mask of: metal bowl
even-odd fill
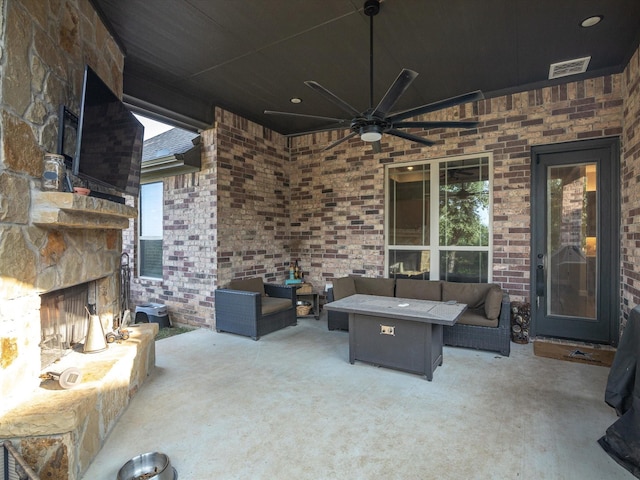
[[[149,452],[135,457],[128,461],[118,472],[117,480],[173,480],[177,478],[177,474],[171,466],[169,458],[167,455],[157,452]]]
[[[298,300],[296,304],[298,306],[311,306],[311,303],[307,301],[299,300]]]

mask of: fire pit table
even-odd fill
[[[468,306],[464,304],[424,300],[356,294],[325,304],[324,309],[349,313],[349,360],[352,365],[357,360],[377,365],[424,375],[428,381],[432,381],[434,369],[443,363],[443,325],[453,325]]]

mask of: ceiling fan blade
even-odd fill
[[[397,122],[392,125],[393,128],[421,128],[425,129],[438,128],[456,128],[467,129],[476,128],[479,124],[479,122],[471,121],[434,121],[430,122],[410,121],[405,122]]]
[[[329,150],[352,138],[357,135],[357,132],[351,132],[351,133],[336,141],[327,146],[322,150],[324,151]]]
[[[381,150],[381,145],[380,141],[377,141],[372,143],[372,148],[374,153],[381,153],[382,149]]]
[[[346,112],[355,117],[359,116],[361,112],[360,112],[343,100],[338,97],[315,81],[305,81],[305,84],[319,93],[326,99],[338,106]]]
[[[323,116],[305,114],[289,112],[276,111],[268,110],[264,110],[264,114],[273,115],[288,116],[293,117],[308,118],[312,119],[325,120],[336,122],[345,123],[350,120]]]
[[[431,146],[435,144],[435,142],[415,135],[409,133],[394,129],[389,129],[384,132],[404,139],[405,139],[421,144],[428,146]]]
[[[392,115],[387,119],[391,123],[438,110],[465,103],[479,100],[484,98],[484,96],[480,90],[471,92],[461,95],[422,106]]]
[[[386,117],[387,113],[391,110],[398,100],[418,75],[418,73],[414,71],[406,69],[403,69],[383,97],[373,112],[371,116],[382,118]]]
[[[321,127],[316,129],[293,133],[285,134],[286,137],[294,137],[308,135],[317,133],[324,132],[339,130],[345,130],[347,127],[343,124],[339,124],[337,125],[333,125],[325,127]]]

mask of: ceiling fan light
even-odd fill
[[[362,141],[369,142],[375,142],[381,139],[382,135],[378,127],[374,125],[370,125],[360,128],[360,137]]]
[[[580,22],[580,26],[584,28],[588,28],[596,25],[602,21],[604,17],[603,15],[594,15],[596,16],[591,16],[586,18]]]

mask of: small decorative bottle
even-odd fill
[[[43,164],[42,187],[43,190],[52,191],[63,191],[65,173],[64,156],[51,153],[45,153]]]

